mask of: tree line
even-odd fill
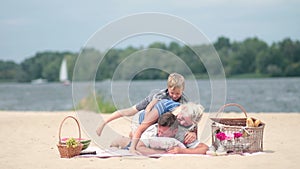
[[[229,38],[225,37],[219,37],[217,41],[213,44],[220,58],[223,65],[226,77],[291,77],[300,76],[300,41],[294,40],[287,38],[269,45],[265,42],[255,37],[246,39],[240,42],[235,41],[231,42]],[[63,58],[67,58],[69,79],[72,79],[74,69],[79,53],[75,52],[60,52],[47,51],[40,52],[18,64],[12,61],[4,61],[0,60],[0,81],[24,82],[28,82],[39,78],[46,79],[50,82],[54,82],[59,80],[59,69]],[[113,48],[106,52],[99,66],[102,70],[96,72],[95,79],[100,80],[111,79],[115,71],[122,61],[132,54],[143,49],[152,48],[162,49],[180,57],[188,66],[196,77],[206,77],[207,71],[202,62],[189,46],[179,44],[175,42],[171,42],[167,44],[160,42],[155,42],[146,47],[134,47],[130,46],[123,49]],[[168,75],[162,71],[154,69],[147,69],[135,75],[134,79],[166,79]],[[80,54],[86,54],[95,58],[105,53],[91,48],[82,50]],[[136,67],[136,61],[134,62],[129,62],[127,67]],[[86,62],[93,62],[97,59],[90,59]],[[88,65],[81,69],[90,69]],[[85,74],[78,74],[84,79]],[[126,69],[120,71],[126,74]],[[126,79],[126,75],[119,77]],[[194,46],[200,48],[204,45]]]

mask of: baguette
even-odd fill
[[[255,119],[254,126],[254,127],[258,127],[260,124],[261,122],[258,118],[256,121]]]
[[[246,127],[254,127],[254,123],[251,117],[248,117],[246,120]]]

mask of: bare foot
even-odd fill
[[[96,132],[98,136],[101,136],[102,131],[104,127],[103,125],[102,125],[98,127],[96,131]]]

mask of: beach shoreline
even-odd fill
[[[0,116],[1,142],[2,148],[0,152],[0,159],[1,167],[10,169],[19,168],[29,169],[34,168],[103,168],[107,169],[112,168],[132,168],[130,169],[151,168],[220,168],[224,169],[228,168],[251,169],[260,167],[261,168],[280,169],[285,168],[294,169],[298,168],[297,162],[300,155],[298,149],[300,137],[297,130],[300,126],[300,113],[291,113],[287,112],[275,113],[248,113],[248,116],[260,119],[266,124],[264,131],[264,152],[256,155],[248,156],[233,155],[212,157],[213,156],[194,157],[196,156],[182,156],[162,157],[157,159],[145,157],[128,157],[98,158],[80,158],[64,159],[60,158],[57,147],[58,139],[58,131],[60,123],[65,117],[70,115],[76,117],[77,113],[70,111],[40,112],[30,111],[23,112],[21,111],[0,111]],[[65,123],[63,134],[78,134],[78,129],[74,129],[74,124],[70,123]],[[128,129],[127,123],[121,119],[116,122],[116,127],[124,130]],[[233,116],[241,117],[241,113],[224,113],[224,116],[232,117]],[[204,119],[210,116],[205,113]],[[82,131],[83,138],[87,136]],[[109,115],[105,114],[104,118]]]

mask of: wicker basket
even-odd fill
[[[228,152],[235,152],[237,144],[239,146],[240,152],[247,152],[251,153],[261,151],[263,151],[263,132],[265,125],[265,123],[261,122],[258,127],[246,127],[247,113],[245,109],[240,105],[235,103],[230,103],[222,106],[218,111],[218,113],[222,112],[225,108],[231,106],[235,106],[241,109],[245,116],[245,118],[209,118],[213,121],[212,126],[212,145],[216,146],[217,148],[220,142],[216,137],[216,133],[221,132],[228,133],[232,135],[234,133],[242,133],[246,134],[241,137],[242,138],[227,141],[223,141],[224,146]],[[254,121],[257,119],[253,118],[251,119]]]
[[[71,118],[75,120],[77,124],[79,132],[79,138],[81,138],[81,133],[80,126],[78,121],[75,117],[71,116],[68,116],[64,118],[60,125],[59,130],[59,143],[57,145],[58,149],[60,153],[60,157],[63,158],[70,158],[79,155],[82,149],[83,145],[84,144],[79,143],[77,147],[73,148],[74,147],[67,147],[67,145],[61,141],[61,131],[63,123],[69,118]]]

